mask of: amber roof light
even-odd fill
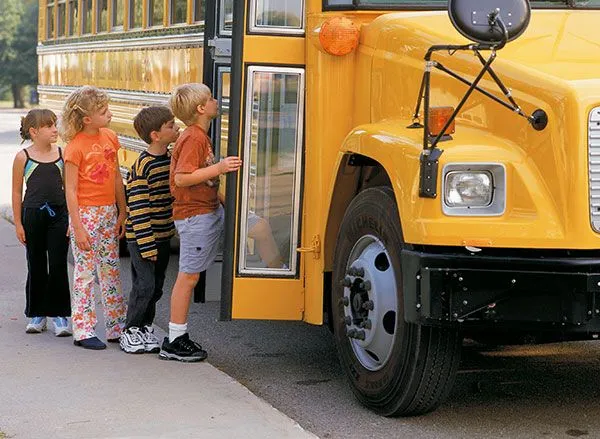
[[[334,17],[325,21],[321,26],[319,33],[319,41],[323,49],[329,54],[337,56],[342,56],[351,53],[357,47],[359,39],[359,29],[352,21],[344,17]]]

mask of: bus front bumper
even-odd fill
[[[402,250],[402,267],[405,321],[427,325],[471,325],[491,328],[500,326],[518,330],[532,328],[559,329],[564,332],[600,331],[600,251],[558,251],[538,252],[531,250],[484,250],[480,253],[469,253],[463,248],[446,247],[440,248],[433,247],[417,250]]]

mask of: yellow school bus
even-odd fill
[[[202,81],[211,86],[224,111],[213,127],[213,142],[218,155],[239,154],[245,162],[241,173],[226,176],[226,234],[222,269],[221,318],[298,320],[332,327],[342,367],[358,400],[382,415],[412,415],[430,412],[444,400],[454,382],[463,337],[504,342],[526,335],[543,340],[596,339],[600,329],[600,39],[596,31],[600,1],[449,0],[40,0],[39,83],[40,104],[59,110],[68,91],[87,83],[106,89],[111,98],[113,125],[122,143],[121,163],[127,168],[144,147],[131,128],[131,119],[141,106],[165,103],[172,88],[179,83]],[[278,265],[262,258],[265,234],[275,243]],[[261,237],[253,231],[259,222],[263,227]]]

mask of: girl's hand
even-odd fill
[[[117,221],[117,230],[116,230],[119,239],[123,239],[125,237],[126,229],[125,223],[126,221],[126,215],[119,215]]]
[[[24,228],[21,224],[19,224],[15,226],[16,228],[16,236],[19,241],[24,245],[26,245],[26,240]]]
[[[235,156],[230,156],[225,158],[219,162],[219,170],[221,174],[236,171],[241,167],[242,161],[239,157]]]
[[[89,235],[85,229],[81,228],[74,230],[74,233],[77,246],[83,251],[90,251],[91,249],[91,239]]]

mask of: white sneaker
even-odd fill
[[[40,333],[46,330],[46,317],[32,317],[26,327],[26,333]]]
[[[160,342],[154,333],[154,330],[152,326],[144,326],[140,332],[141,336],[144,346],[145,352],[150,353],[158,353],[160,350]]]
[[[52,319],[54,326],[54,330],[55,336],[60,337],[68,336],[72,334],[72,333],[69,328],[67,318],[63,317],[54,317]]]
[[[119,341],[121,350],[127,353],[139,354],[145,352],[145,346],[142,337],[142,333],[139,328],[135,327],[131,327],[124,330],[121,335]]]

